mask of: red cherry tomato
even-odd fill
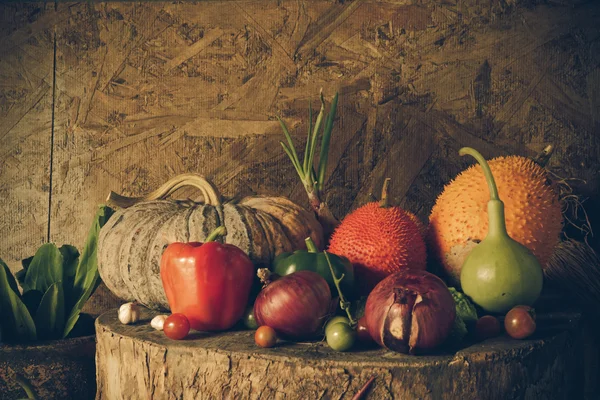
[[[368,328],[366,324],[366,317],[364,316],[359,319],[356,329],[357,334],[358,338],[361,343],[366,344],[374,343],[374,342],[368,330]]]
[[[259,346],[265,348],[269,348],[275,345],[277,341],[277,337],[276,333],[274,329],[265,325],[258,328],[255,333],[255,343]]]
[[[487,315],[482,317],[477,320],[475,329],[477,340],[484,340],[490,338],[495,337],[499,335],[501,331],[501,325],[499,320],[495,316]]]
[[[164,323],[163,330],[166,336],[172,339],[176,340],[180,340],[186,337],[190,330],[190,323],[188,319],[184,314],[179,313],[175,313],[166,318]]]
[[[516,306],[507,313],[504,323],[505,329],[508,335],[516,339],[523,339],[528,337],[534,333],[536,329],[535,311],[532,307],[521,305],[520,306]]]

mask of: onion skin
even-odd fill
[[[452,328],[456,312],[453,297],[443,281],[438,277],[425,271],[407,269],[395,273],[387,277],[376,286],[368,297],[365,309],[366,322],[371,337],[380,345],[393,351],[409,354],[423,353],[433,349],[444,342]]]
[[[277,333],[295,339],[311,337],[319,333],[330,312],[331,294],[329,286],[326,280],[315,272],[304,270],[277,279],[268,284],[257,296],[254,306],[254,316],[259,326],[267,325],[273,328]]]

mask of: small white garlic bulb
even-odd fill
[[[132,302],[123,304],[118,311],[118,317],[119,321],[123,324],[132,324],[136,322],[140,319],[140,309],[138,304]]]
[[[163,330],[165,320],[166,320],[168,316],[166,315],[157,315],[152,319],[150,323],[152,327],[156,330]]]

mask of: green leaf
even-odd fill
[[[313,172],[313,166],[315,151],[316,153],[317,140],[321,126],[324,115],[325,108],[324,107],[325,105],[322,92],[320,96],[321,102],[321,107],[314,126],[311,141],[311,147],[307,156],[308,158],[308,166],[311,168],[306,171],[306,175],[310,176],[310,180],[313,185],[316,177]]]
[[[322,138],[319,161],[318,175],[317,179],[318,185],[317,190],[322,191],[325,183],[325,176],[327,165],[330,142],[331,134],[333,129],[333,125],[336,113],[337,106],[338,100],[338,93],[336,93],[332,101],[330,109],[325,126],[324,131]]]
[[[25,259],[21,260],[21,264],[23,269],[16,272],[15,275],[20,285],[23,286],[25,281],[26,272],[34,257],[32,256]]]
[[[35,325],[27,308],[21,299],[18,290],[14,290],[17,286],[16,282],[8,266],[0,259],[0,320],[2,320],[3,339],[14,340],[36,340],[36,330]]]
[[[26,306],[31,316],[34,317],[38,308],[43,296],[43,293],[37,290],[29,290],[31,291],[24,292],[21,298],[23,302]]]
[[[27,396],[26,400],[38,400],[39,398],[36,394],[29,380],[28,380],[23,376],[22,375],[17,373],[15,377],[16,382],[20,385],[25,392]]]
[[[67,277],[74,277],[77,269],[78,264],[79,252],[75,246],[69,245],[64,245],[59,248],[60,253],[63,257],[63,265],[64,275]]]
[[[74,281],[79,261],[79,251],[74,246],[68,245],[62,245],[59,249],[63,257],[63,269],[64,271],[63,288],[65,295],[65,307],[70,310],[75,303],[79,299],[71,297],[74,295],[73,288]]]
[[[465,323],[472,323],[476,322],[478,318],[477,311],[473,303],[469,299],[468,297],[451,286],[449,289],[452,295],[456,305],[456,315],[460,317]]]
[[[455,302],[456,310],[456,315],[454,323],[450,333],[446,341],[447,345],[454,346],[460,344],[467,335],[468,333],[468,325],[474,325],[478,318],[476,308],[466,295],[452,287],[448,287],[449,290]]]
[[[281,143],[286,153],[294,165],[302,181],[304,182],[306,177],[305,176],[294,145],[290,134],[285,124],[281,118],[277,117],[279,122],[287,141],[288,147],[282,141]]]
[[[44,293],[55,283],[63,280],[63,256],[54,243],[48,243],[41,246],[37,251],[27,270],[23,287],[23,291],[36,290]]]
[[[77,320],[80,312],[84,305],[98,285],[100,280],[97,265],[97,245],[99,233],[101,229],[108,220],[114,211],[108,206],[103,205],[98,208],[91,227],[84,247],[79,258],[79,263],[75,275],[72,290],[68,295],[71,299],[76,299],[75,303],[70,312],[63,333],[63,337],[67,336]]]
[[[53,339],[60,338],[62,334],[65,321],[65,313],[64,294],[62,282],[57,282],[50,286],[43,296],[40,304],[37,310],[35,318],[35,323],[38,336],[38,339]]]
[[[99,276],[97,276],[96,282],[88,287],[85,293],[80,298],[78,302],[73,307],[65,325],[63,333],[63,338],[67,337],[79,319],[81,310],[97,286],[100,282]]]
[[[308,114],[309,112],[308,125],[308,130],[307,139],[305,147],[304,157],[303,164],[303,170],[304,172],[309,171],[308,164],[308,155],[311,147],[312,133],[312,107],[310,99],[309,100],[309,109]]]

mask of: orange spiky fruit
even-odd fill
[[[535,256],[544,269],[560,239],[563,223],[562,208],[556,188],[549,182],[546,170],[528,158],[516,156],[493,158],[488,164],[495,179],[499,195],[505,206],[506,229],[510,237],[527,247]],[[477,244],[485,238],[488,228],[487,202],[489,201],[489,190],[481,166],[476,164],[461,173],[445,187],[431,211],[426,241],[431,254],[443,267],[451,283],[455,285],[459,284],[461,269],[466,257]]]
[[[368,294],[376,284],[392,273],[407,268],[426,270],[426,250],[424,241],[414,216],[399,207],[387,207],[387,185],[389,181],[385,182],[381,202],[370,202],[357,209],[345,217],[332,235],[329,246],[329,252],[348,258],[354,265],[355,279],[358,284],[358,289],[361,294]]]

